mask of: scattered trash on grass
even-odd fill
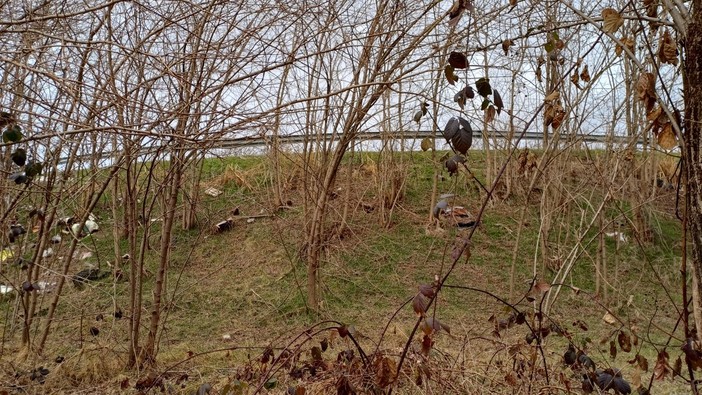
[[[223,193],[223,191],[213,187],[208,187],[204,192],[205,194],[213,197],[217,197]]]

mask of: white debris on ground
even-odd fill
[[[206,189],[205,189],[204,193],[207,195],[214,197],[217,197],[223,193],[224,192],[214,187],[210,187]]]
[[[614,232],[605,232],[605,236],[612,238],[618,239],[620,242],[627,243],[628,241],[628,236],[622,232],[616,231]]]

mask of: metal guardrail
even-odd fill
[[[195,141],[189,140],[181,149],[189,150],[200,149],[205,151],[235,149],[267,146],[272,144],[272,138],[268,136],[249,136],[236,138],[222,138],[203,141]],[[390,133],[372,132],[361,132],[356,135],[355,141],[376,141],[388,139],[420,140],[427,137],[434,137],[440,140],[444,140],[440,131],[435,132],[428,130],[419,130],[417,131],[399,131]],[[596,143],[633,144],[633,138],[626,136],[615,136],[588,134],[558,135],[559,142],[568,143],[579,142]],[[338,140],[339,134],[330,133],[320,136],[314,136],[301,134],[289,135],[282,135],[278,137],[278,144],[282,145],[301,144],[307,142],[322,141],[333,143]],[[143,146],[140,154],[145,155],[157,152],[167,152],[166,146],[158,145]],[[541,141],[543,137],[543,132],[526,132],[521,141]],[[491,139],[507,139],[509,133],[505,131],[490,131],[487,136]],[[95,159],[94,154],[81,154],[76,158],[80,163]],[[473,130],[473,139],[478,142],[484,138],[481,130]],[[108,160],[114,157],[114,153],[103,153],[97,160]],[[635,144],[639,145],[643,144],[643,139],[639,138]],[[59,164],[65,164],[68,158],[63,158]],[[516,139],[520,134],[516,133],[512,139]],[[555,138],[556,136],[552,134],[548,138]]]
[[[356,137],[356,141],[369,141],[387,139],[422,139],[428,137],[443,139],[441,132],[419,131],[385,133],[373,132],[359,132]],[[210,149],[231,149],[249,147],[263,146],[272,143],[271,137],[253,136],[229,139],[224,138],[211,143]],[[559,140],[565,142],[581,141],[590,143],[594,142],[599,143],[631,144],[633,137],[586,134],[576,134],[574,135],[560,135]],[[306,135],[284,135],[278,137],[278,143],[283,145],[290,144],[299,144],[317,139],[324,141],[331,141],[339,136],[329,133],[319,137]],[[528,132],[524,135],[523,140],[534,141],[539,141],[543,139],[543,132]],[[510,133],[504,131],[489,131],[488,138],[506,139]],[[483,139],[483,133],[479,130],[473,130],[473,139]],[[635,144],[643,144],[643,139],[637,139]],[[555,137],[553,134],[548,137]],[[517,138],[517,134],[512,138]]]

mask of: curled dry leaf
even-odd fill
[[[554,106],[554,113],[553,118],[551,122],[551,125],[554,130],[558,129],[562,123],[565,117],[565,110],[558,104]]]
[[[652,122],[656,122],[659,121],[659,117],[664,114],[663,113],[662,109],[660,106],[656,106],[654,109],[647,113],[647,120]]]
[[[647,113],[651,111],[656,103],[655,86],[655,74],[648,72],[650,73],[642,73],[639,77],[637,81],[636,88],[638,98],[645,103]]]
[[[446,78],[450,85],[455,85],[455,84],[458,80],[458,76],[455,75],[454,70],[454,66],[453,68],[450,64],[445,66],[444,71],[445,78]]]
[[[663,351],[659,352],[653,374],[654,374],[654,378],[658,380],[662,380],[666,378],[666,376],[672,372],[671,368],[668,361],[669,360],[669,356],[667,352],[663,350]]]
[[[579,89],[581,89],[580,84],[579,86],[580,77],[577,71],[578,70],[574,71],[570,78],[570,81]]]
[[[421,351],[423,355],[428,356],[429,352],[430,352],[434,342],[431,337],[425,334],[422,340]]]
[[[497,115],[501,115],[501,111],[504,107],[504,104],[500,94],[499,94],[497,90],[493,89],[493,102],[495,106],[497,111]]]
[[[430,298],[434,296],[435,292],[435,290],[433,286],[429,284],[421,284],[419,287],[419,292],[423,295]]]
[[[614,340],[611,340],[609,346],[609,351],[611,359],[613,360],[616,358],[617,354],[617,349],[616,344]]]
[[[655,99],[655,74],[648,72],[646,73],[642,73],[637,80],[636,89],[638,97],[642,101],[652,97]]]
[[[420,329],[427,335],[431,336],[443,330],[450,334],[450,328],[445,324],[439,321],[439,319],[432,317],[427,317],[420,325]]]
[[[485,111],[485,119],[487,123],[490,123],[494,121],[496,113],[495,107],[492,105],[491,105],[487,107]]]
[[[560,97],[560,92],[557,90],[555,90],[545,97],[545,102],[553,102],[557,101]]]
[[[509,49],[513,43],[512,42],[510,39],[504,39],[502,43],[502,48],[506,56],[508,54],[509,50]]]
[[[413,118],[413,119],[416,123],[420,123],[421,119],[423,115],[423,114],[422,110],[417,110],[414,115]]]
[[[463,53],[454,51],[450,53],[448,60],[449,64],[455,69],[464,69],[469,66],[467,57]]]
[[[421,293],[417,293],[412,302],[412,306],[415,313],[419,316],[424,316],[428,307],[429,299]]]
[[[377,385],[382,388],[386,387],[394,382],[396,377],[397,366],[394,359],[383,355],[375,359],[373,364],[376,376],[375,376]]]
[[[646,13],[648,17],[653,18],[657,18],[658,16],[658,7],[659,1],[657,0],[643,0],[643,3],[646,9]]]
[[[678,62],[678,53],[677,46],[675,42],[672,38],[667,28],[662,35],[659,42],[658,56],[661,63],[668,63],[677,66]]]
[[[611,8],[606,8],[602,10],[603,26],[602,28],[604,32],[609,33],[614,33],[623,25],[624,21],[622,17],[615,9]]]
[[[682,361],[680,356],[679,355],[674,364],[672,371],[673,376],[680,376],[681,374],[682,365]]]
[[[681,348],[686,357],[686,362],[693,370],[697,370],[702,368],[702,352],[697,341],[693,340],[692,338],[688,338],[683,344]]]
[[[588,83],[589,83],[591,79],[588,68],[588,65],[584,65],[583,69],[580,74],[580,78],[583,82]]]
[[[630,352],[632,348],[630,336],[625,332],[624,331],[620,331],[618,335],[618,340],[617,338],[620,347],[622,351],[626,352]]]
[[[625,47],[632,53],[634,52],[635,48],[635,40],[626,36],[625,36],[620,40]],[[617,44],[615,48],[615,54],[620,57],[623,52],[623,48],[621,45]]]
[[[657,139],[658,144],[662,149],[666,150],[670,150],[674,148],[678,145],[677,139],[670,123],[666,123],[663,127],[662,131],[658,134]]]
[[[603,321],[604,321],[608,324],[612,325],[616,324],[617,320],[611,313],[608,312],[607,311],[603,317]]]
[[[492,94],[492,89],[488,78],[482,78],[478,79],[475,84],[477,89],[478,94],[479,94],[484,97],[486,97],[491,94]]]
[[[538,291],[540,294],[544,294],[549,291],[551,286],[549,284],[542,280],[540,280],[534,285],[534,289]]]

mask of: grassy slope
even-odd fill
[[[229,378],[251,355],[254,359],[262,347],[272,344],[279,346],[322,318],[354,324],[364,345],[371,350],[392,314],[415,293],[419,283],[428,283],[445,269],[456,230],[444,223],[445,232],[428,234],[425,230],[433,169],[428,154],[414,153],[409,161],[407,193],[394,212],[393,223],[387,230],[379,226],[377,212],[366,213],[359,204],[375,202],[373,180],[378,173],[368,155],[356,167],[349,232],[329,239],[322,271],[324,306],[321,318],[307,313],[304,300],[305,268],[299,257],[304,217],[299,204],[301,196],[292,171],[286,195],[295,203],[291,209],[270,218],[257,218],[252,224],[238,219],[234,231],[215,235],[211,225],[228,216],[231,209],[239,206],[244,215],[256,215],[268,208],[266,165],[260,158],[233,158],[206,162],[204,184],[220,187],[225,193],[217,198],[204,196],[199,215],[202,229],[176,232],[168,286],[172,297],[161,345],[161,367],[180,362],[191,352],[198,353],[234,345],[255,349],[237,352],[209,354],[179,365],[177,369],[202,378],[191,380],[188,389],[201,380],[216,383]],[[126,284],[104,281],[81,290],[68,289],[59,309],[62,320],[52,337],[46,359],[31,362],[36,365],[56,366],[51,361],[57,354],[69,358],[58,370],[77,372],[68,383],[57,374],[46,383],[61,392],[67,385],[98,386],[111,391],[124,376],[118,374],[126,352],[127,321],[111,318],[112,305],[127,306]],[[656,203],[656,243],[641,248],[632,242],[619,247],[620,270],[613,285],[612,309],[657,344],[664,343],[676,316],[662,288],[678,296],[677,279],[679,225],[671,214],[669,194]],[[505,317],[504,308],[491,297],[450,288],[441,295],[436,316],[452,328],[452,335],[437,338],[436,351],[462,363],[463,374],[453,375],[450,368],[437,374],[464,381],[464,389],[477,385],[498,385],[505,378],[498,362],[511,363],[503,347],[524,343],[525,328],[518,327],[502,332],[502,338],[493,337],[489,316]],[[473,241],[470,262],[459,264],[449,283],[474,286],[507,298],[516,228],[523,199],[516,196],[490,206]],[[590,295],[564,291],[552,314],[597,360],[608,363],[609,338],[616,330],[601,321],[604,310]],[[538,205],[528,211],[529,226],[523,229],[517,264],[517,289],[526,293],[537,243]],[[381,348],[395,354],[403,346],[416,318],[409,307],[405,307],[391,324]],[[438,191],[458,193],[460,204],[476,213],[482,197],[461,178],[441,181]],[[569,281],[584,291],[593,293],[592,264],[595,242],[578,263]],[[110,233],[95,235],[97,259],[111,256]],[[555,336],[547,349],[552,368],[556,369],[565,341]],[[331,202],[331,224],[337,224],[341,198]],[[641,349],[653,368],[656,352],[648,344]],[[612,364],[630,369],[626,361],[634,355],[621,353]],[[15,352],[16,336],[5,344],[5,356]],[[587,333],[570,324],[579,319],[587,322]],[[102,330],[96,338],[87,333],[92,325]],[[609,252],[615,250],[614,241],[607,240]],[[476,156],[471,167],[478,167],[482,159]],[[99,313],[106,317],[103,321],[94,320]],[[679,353],[676,349],[670,353],[674,360]]]

